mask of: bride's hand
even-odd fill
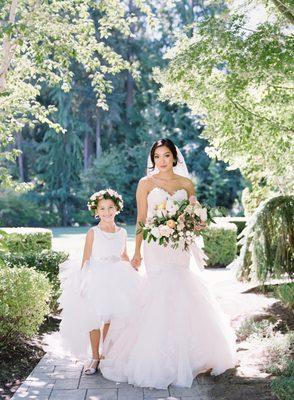
[[[141,254],[137,254],[135,253],[131,261],[131,264],[137,271],[139,267],[140,267],[142,259]]]
[[[194,229],[197,231],[203,230],[203,229],[207,228],[207,224],[205,223],[201,223],[203,224],[199,223],[201,224],[196,225]]]

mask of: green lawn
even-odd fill
[[[74,254],[81,258],[84,246],[85,236],[90,227],[57,227],[51,228],[53,235],[53,249],[59,251],[64,251],[69,253],[73,255]],[[130,254],[133,250],[135,231],[135,225],[120,225],[127,229],[128,235],[128,247]]]

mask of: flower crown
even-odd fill
[[[109,188],[110,189],[101,190],[91,195],[89,200],[87,203],[88,210],[94,215],[98,206],[98,201],[104,199],[109,199],[113,201],[117,209],[117,214],[121,212],[123,208],[123,203],[122,196],[120,195],[115,191]]]

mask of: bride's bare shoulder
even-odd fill
[[[139,188],[145,190],[147,190],[148,191],[153,185],[151,177],[147,176],[145,176],[141,178],[138,184],[138,190]]]

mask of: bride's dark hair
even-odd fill
[[[175,144],[169,139],[160,139],[153,143],[152,147],[150,151],[150,156],[152,164],[152,167],[150,167],[153,171],[155,167],[155,150],[160,147],[165,146],[170,150],[173,156],[174,161],[173,162],[173,166],[176,166],[178,162],[178,158],[177,151]]]

